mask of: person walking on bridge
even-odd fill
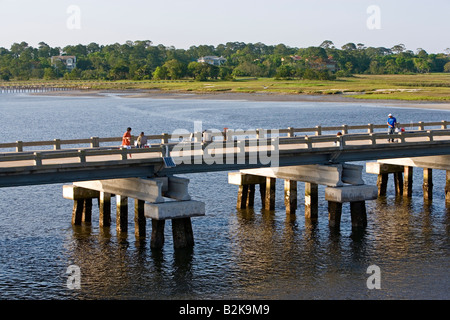
[[[388,126],[388,133],[389,135],[393,135],[395,132],[395,130],[397,122],[396,118],[391,114],[390,115],[389,113],[387,122]],[[388,142],[394,142],[394,141],[393,137],[392,139],[388,139]]]
[[[122,143],[122,148],[131,149],[131,127],[128,127],[126,132],[123,134]],[[131,154],[129,154],[130,158],[132,158]]]

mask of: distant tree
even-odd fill
[[[400,44],[396,45],[391,48],[392,52],[396,53],[397,54],[398,54],[406,50],[406,48],[404,44]]]
[[[179,61],[175,59],[173,59],[168,61],[162,66],[166,68],[168,78],[174,80],[180,79],[186,75],[186,68],[184,64]]]
[[[54,68],[45,68],[43,78],[46,80],[52,80],[57,78],[57,73]]]
[[[123,64],[119,64],[119,65],[113,67],[110,71],[108,77],[112,80],[118,80],[127,79],[127,78],[129,74],[129,68],[127,65]]]
[[[158,66],[153,73],[153,79],[158,80],[166,80],[169,78],[169,74],[167,68],[164,66]]]
[[[356,50],[357,48],[355,44],[353,43],[348,43],[346,44],[341,47],[343,49],[341,50],[349,51]]]
[[[428,53],[423,49],[422,48],[418,48],[417,51],[417,55],[419,58],[426,59],[428,57]]]
[[[295,75],[295,71],[293,67],[289,65],[281,65],[277,70],[277,72],[275,76],[277,78],[289,79],[293,77]]]
[[[427,60],[420,58],[414,58],[413,61],[416,68],[419,73],[428,73],[430,70],[430,65]]]
[[[6,67],[2,67],[1,69],[0,67],[0,79],[4,81],[9,81],[12,75],[11,75],[10,71]]]
[[[324,40],[326,41],[323,41],[319,47],[320,47],[326,50],[330,49],[334,49],[334,44],[333,42],[329,40]]]
[[[88,55],[94,53],[99,52],[101,51],[101,47],[96,43],[93,42],[89,44],[86,47],[87,53]]]
[[[450,62],[447,62],[444,66],[443,71],[449,73],[450,73]]]

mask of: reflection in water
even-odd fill
[[[389,298],[421,297],[430,296],[441,298],[446,296],[445,285],[446,279],[436,261],[448,266],[448,237],[442,237],[443,233],[448,236],[449,208],[440,213],[442,207],[412,199],[392,196],[380,198],[367,203],[369,225],[365,230],[351,228],[349,208],[344,206],[340,229],[330,228],[327,223],[327,212],[325,206],[321,208],[318,221],[305,220],[302,206],[295,214],[287,215],[282,210],[268,211],[259,209],[235,209],[226,216],[212,218],[207,224],[211,226],[217,224],[217,234],[205,233],[204,219],[198,226],[193,219],[196,244],[195,248],[176,250],[172,249],[170,221],[166,230],[166,243],[163,250],[151,250],[148,239],[135,239],[133,232],[117,235],[114,228],[97,228],[93,226],[83,226],[73,227],[73,234],[66,244],[69,263],[79,265],[82,271],[82,290],[65,297],[84,299],[132,298],[136,299],[247,298],[280,299]],[[382,290],[372,292],[366,288],[367,268],[374,263],[382,269]],[[434,287],[443,287],[442,292],[432,293],[423,282],[434,277],[436,272],[445,279],[442,283],[433,282]]]

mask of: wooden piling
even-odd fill
[[[265,209],[268,210],[274,210],[275,208],[275,204],[276,184],[276,178],[267,177],[266,180],[266,186],[265,205]]]
[[[239,187],[237,201],[237,208],[240,209],[253,208],[254,206],[255,189],[255,185],[253,184],[249,184],[247,185],[240,185]]]
[[[328,206],[329,222],[329,226],[333,228],[339,228],[340,226],[341,217],[342,213],[342,203],[332,201],[328,201]]]
[[[92,199],[93,198],[83,199],[82,221],[82,223],[85,223],[86,225],[90,225],[92,221]]]
[[[413,178],[413,167],[409,166],[405,166],[404,169],[403,188],[403,196],[406,197],[410,197],[412,196]]]
[[[110,227],[111,225],[111,194],[103,192],[100,192],[99,201],[99,226],[102,227]]]
[[[445,198],[446,204],[450,204],[450,170],[447,170],[446,173],[446,177],[445,194]]]
[[[164,234],[165,220],[160,220],[152,219],[152,226],[151,241],[150,245],[152,249],[160,249],[163,247],[164,243]]]
[[[175,249],[191,247],[194,246],[194,241],[192,227],[190,218],[181,218],[177,219],[172,219],[172,223],[173,243]]]
[[[255,184],[252,184],[248,186],[248,191],[246,207],[248,208],[252,208],[254,207],[255,191]]]
[[[363,228],[367,227],[367,216],[365,204],[365,201],[357,201],[353,202],[350,202],[351,220],[352,224],[352,228]]]
[[[297,181],[291,180],[285,180],[284,189],[285,192],[284,197],[286,210],[286,214],[295,214],[297,207]]]
[[[424,168],[423,171],[423,194],[424,200],[432,200],[432,191],[433,187],[432,176],[432,169],[430,168]]]
[[[119,195],[116,195],[116,204],[117,208],[116,219],[116,228],[117,232],[127,232],[128,230],[128,197],[123,196]]]
[[[78,200],[74,200],[73,210],[72,215],[72,224],[75,225],[81,225],[83,213],[84,201],[85,200],[82,199]]]
[[[380,173],[382,174],[378,174],[377,180],[378,192],[378,196],[386,196],[387,185],[388,181],[388,173]]]
[[[395,195],[398,196],[403,194],[403,172],[395,172],[393,173],[394,177]]]
[[[306,219],[317,220],[318,218],[318,185],[313,183],[305,183],[305,217]]]
[[[144,213],[145,201],[137,199],[135,199],[135,216],[134,220],[135,224],[135,235],[137,238],[141,238],[146,236],[146,219],[144,215]]]
[[[237,201],[237,209],[244,209],[247,207],[247,203],[248,195],[249,185],[240,185],[239,187]]]
[[[265,204],[266,194],[266,183],[261,183],[260,185],[259,183],[259,188],[261,199],[262,210],[263,209],[265,209],[265,206],[266,202]]]

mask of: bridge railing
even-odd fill
[[[145,154],[149,158],[160,158],[166,155],[166,145],[173,151],[175,146],[182,147],[180,152],[173,156],[198,156],[199,150],[203,155],[208,152],[222,151],[223,156],[227,157],[225,149],[234,148],[234,152],[252,152],[251,147],[262,147],[269,148],[264,151],[273,150],[281,145],[292,145],[291,149],[284,149],[288,152],[295,150],[321,150],[325,151],[344,150],[348,148],[373,148],[375,144],[382,147],[393,148],[404,146],[422,146],[426,148],[428,143],[444,141],[448,143],[450,139],[450,129],[406,131],[393,136],[382,132],[366,134],[362,133],[348,134],[340,136],[334,135],[327,135],[267,138],[239,140],[217,141],[208,144],[201,142],[184,142],[164,144],[148,148],[135,148],[131,149],[121,148],[110,149],[98,148],[54,150],[54,151],[47,150],[31,152],[7,153],[0,154],[0,162],[17,162],[9,167],[29,166],[32,160],[32,166],[58,165],[62,164],[95,162],[102,161],[126,161],[140,159],[135,157],[128,158],[129,155]],[[396,138],[399,143],[387,144],[386,139]],[[368,141],[361,145],[361,141]],[[245,151],[245,147],[250,147],[247,151]],[[21,164],[20,161],[29,161]],[[280,147],[280,153],[284,150]],[[59,162],[51,160],[63,160]],[[383,141],[380,145],[379,140]],[[195,152],[190,153],[191,149]]]
[[[349,135],[351,130],[357,133],[363,133],[374,134],[387,129],[387,124],[378,124],[356,125],[350,126],[345,124],[340,126],[319,126],[308,128],[296,128],[292,127],[279,129],[255,129],[254,134],[255,138],[278,137],[282,139],[288,137],[288,138],[299,137],[297,134],[304,134],[300,137],[309,137],[305,134],[313,134],[315,136],[321,136],[327,133],[335,132],[340,132],[344,135]],[[33,141],[29,142],[19,141],[7,143],[0,143],[0,149],[8,149],[17,152],[24,152],[25,148],[38,147],[49,147],[55,150],[63,150],[62,146],[74,146],[70,149],[80,149],[83,144],[87,148],[119,148],[123,137],[108,137],[104,138],[98,137],[92,137],[87,139],[68,139],[66,140],[58,139],[43,141]],[[155,146],[162,144],[176,143],[180,141],[189,142],[201,142],[203,139],[203,132],[173,134],[163,133],[159,135],[151,135],[147,136],[149,142],[158,141],[150,145]],[[406,129],[406,133],[413,130],[424,131],[428,128],[434,128],[438,127],[444,130],[450,125],[450,121],[444,121],[437,122],[427,122],[401,123],[397,125]],[[232,139],[239,140],[240,136],[245,135],[239,131],[235,131],[231,130],[227,131],[210,131],[210,137],[218,137],[227,140]],[[138,137],[132,136],[131,140],[132,144]],[[347,141],[351,137],[345,137]],[[110,145],[112,143],[117,145]]]

